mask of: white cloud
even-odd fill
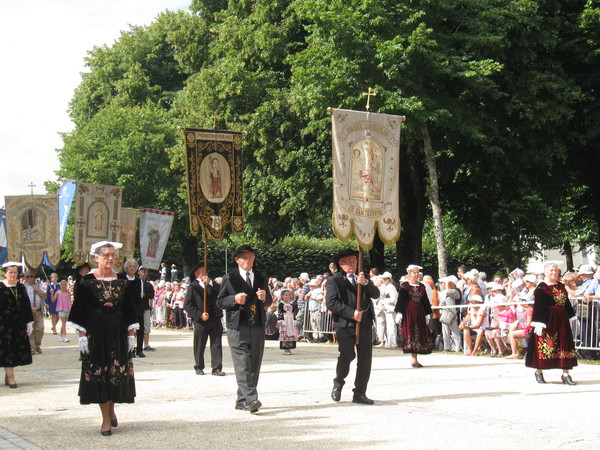
[[[0,149],[2,173],[0,177],[0,207],[4,202],[4,195],[22,195],[30,193],[29,183],[35,184],[34,193],[44,194],[43,181],[56,179],[54,172],[58,167],[55,149],[63,146],[58,133],[70,131],[73,127],[66,110],[84,69],[85,54],[95,46],[112,45],[130,25],[148,25],[164,10],[188,9],[190,0],[1,0],[0,5],[0,55],[3,61],[0,77],[2,96],[0,103]]]

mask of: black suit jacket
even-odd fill
[[[201,322],[201,316],[204,312],[204,289],[196,279],[187,287],[184,303],[184,309],[195,322]],[[218,308],[216,303],[217,299],[217,289],[213,286],[210,283],[207,288],[207,313],[209,314],[209,318],[221,318],[223,315],[222,309]]]
[[[356,321],[353,318],[354,312],[357,308],[357,297],[356,287],[346,278],[346,274],[340,271],[327,279],[326,286],[326,306],[333,314],[333,319],[337,327],[352,327],[356,325]],[[371,298],[376,298],[380,296],[379,289],[370,281],[361,287],[361,294],[362,300],[360,304],[360,308],[363,312],[361,323],[361,327],[372,326],[372,322],[374,317]]]
[[[256,301],[262,307],[258,308],[260,312],[259,316],[261,325],[264,327],[266,323],[266,309],[272,302],[272,297],[268,285],[268,281],[265,275],[253,269],[254,277],[253,287],[251,288],[241,276],[238,267],[224,276],[218,296],[217,301],[217,306],[226,311],[226,318],[227,328],[239,330],[241,316],[243,311],[248,312],[249,305]],[[240,305],[235,302],[235,295],[239,293],[244,293],[248,294],[245,305]],[[264,302],[260,302],[257,298],[256,293],[259,288],[266,291],[266,298]]]

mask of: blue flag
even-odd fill
[[[66,181],[58,191],[59,201],[59,221],[60,245],[62,245],[65,232],[72,204],[75,196],[76,188],[76,183],[71,181]]]
[[[5,210],[0,210],[0,265],[6,262],[8,250],[7,248],[6,225],[6,214]]]

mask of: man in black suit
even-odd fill
[[[379,289],[365,277],[364,273],[356,274],[358,258],[358,251],[346,248],[334,257],[334,262],[339,269],[333,276],[328,278],[326,284],[326,306],[333,313],[334,328],[336,332],[339,354],[331,397],[336,402],[340,401],[342,388],[345,383],[345,379],[348,374],[351,361],[358,355],[353,402],[370,405],[375,403],[365,395],[370,376],[372,356],[372,325],[374,316],[371,298],[376,298],[380,296]],[[360,336],[359,344],[355,345],[357,321],[360,325]],[[357,303],[357,285],[361,284],[361,301]]]
[[[233,258],[238,267],[224,276],[217,300],[217,305],[226,311],[227,334],[238,386],[236,403],[235,408],[256,413],[262,405],[258,399],[257,386],[264,349],[265,338],[266,308],[273,302],[267,283],[266,275],[253,270],[256,256],[256,251],[247,245],[242,245],[235,250]]]
[[[194,267],[190,274],[191,283],[186,290],[184,309],[192,319],[194,323],[194,338],[193,343],[195,363],[194,367],[197,375],[204,375],[205,364],[204,359],[204,354],[208,338],[210,337],[210,343],[212,375],[219,376],[226,375],[222,370],[222,339],[223,327],[221,321],[223,313],[216,303],[218,289],[214,287],[207,275],[203,263]],[[206,289],[206,311],[204,307],[204,297]]]

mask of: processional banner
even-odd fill
[[[346,241],[354,234],[360,246],[364,249],[371,249],[377,229],[382,241],[387,244],[395,242],[399,237],[401,232],[399,209],[399,151],[402,116],[398,116],[339,109],[332,109],[333,179],[333,210],[332,223],[333,231],[340,240]]]
[[[134,258],[135,248],[136,242],[137,220],[138,209],[130,208],[121,208],[121,242],[123,246],[120,250],[120,259],[123,261]]]
[[[121,242],[121,225],[120,218],[123,187],[91,184],[76,182],[76,207],[73,260],[78,264],[85,263],[92,243],[104,240],[114,242]]]
[[[7,260],[7,255],[8,251],[7,247],[6,228],[6,214],[5,210],[0,210],[0,264],[4,264]]]
[[[66,181],[61,187],[58,192],[59,204],[59,220],[60,240],[60,244],[62,245],[64,236],[68,222],[68,220],[73,202],[75,197],[76,187],[76,183],[71,181]]]
[[[191,235],[196,235],[202,229],[206,238],[210,240],[220,240],[224,235],[224,230],[229,222],[234,232],[241,233],[244,225],[243,208],[242,157],[242,134],[238,132],[185,128],[185,135],[188,185],[188,197]]]
[[[143,266],[154,270],[158,270],[168,241],[174,219],[175,212],[163,211],[152,209],[140,208],[140,253]]]
[[[49,263],[56,267],[60,260],[60,251],[58,217],[58,195],[23,195],[21,196],[9,196],[5,197],[7,228],[8,261],[19,261],[23,258],[28,267],[36,269],[41,265],[46,253]]]

